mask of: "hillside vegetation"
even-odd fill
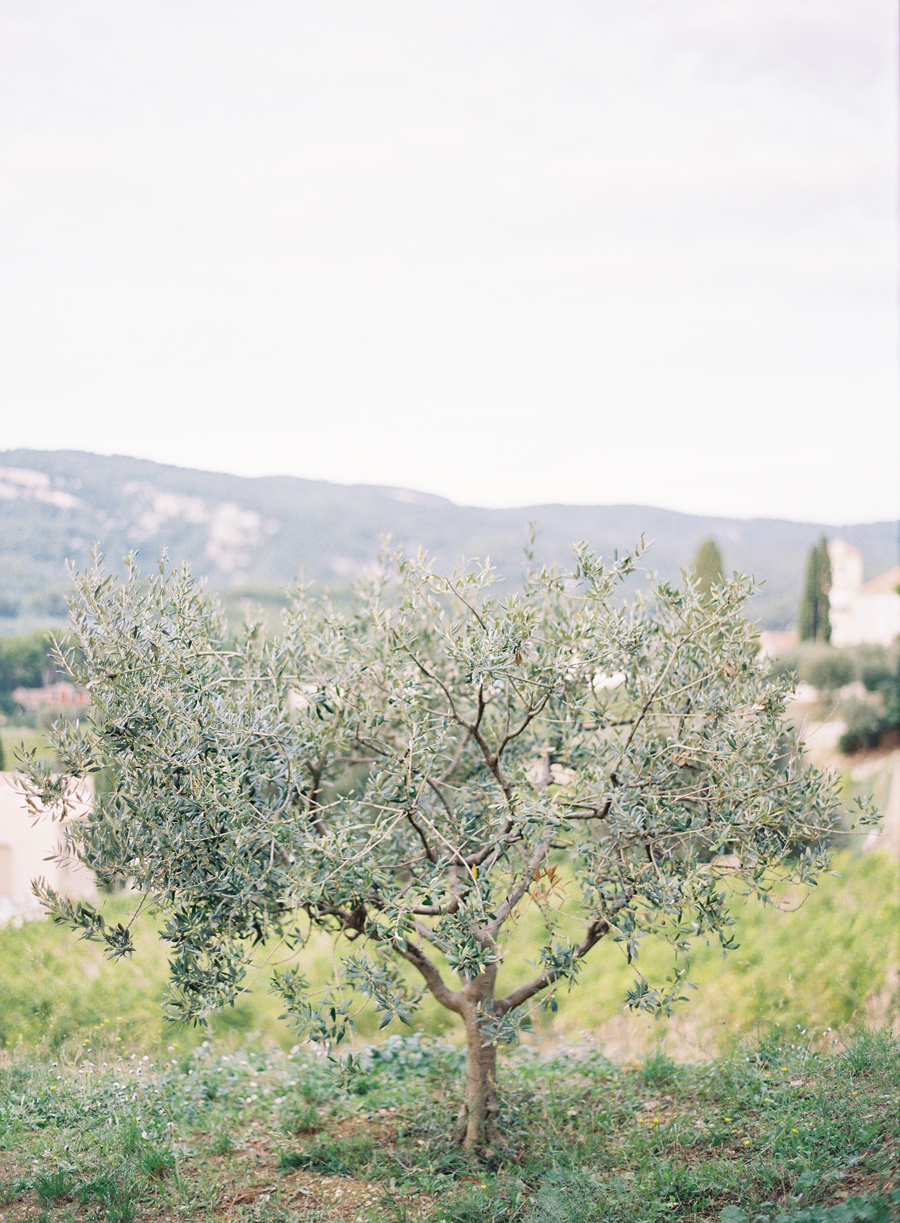
[[[653,543],[643,563],[661,578],[676,579],[681,568],[689,568],[699,543],[712,537],[718,540],[727,574],[736,569],[766,582],[750,606],[762,627],[783,627],[795,617],[805,556],[810,544],[836,527],[774,520],[743,520],[693,516],[646,506],[583,506],[539,505],[505,510],[458,506],[442,498],[409,490],[332,484],[289,477],[248,478],[183,469],[130,458],[65,451],[10,450],[0,453],[0,569],[4,584],[0,621],[19,631],[64,615],[67,559],[84,569],[91,545],[98,542],[113,564],[133,549],[150,569],[165,548],[174,562],[188,561],[218,589],[270,602],[302,574],[338,589],[373,563],[383,535],[412,552],[422,545],[440,568],[449,568],[472,556],[488,557],[511,582],[519,578],[528,523],[537,522],[539,559],[554,563],[568,559],[572,541],[582,539],[603,556],[632,547],[642,535]],[[870,577],[895,564],[897,523],[842,526],[839,533],[862,550]]]

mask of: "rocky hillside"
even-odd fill
[[[300,574],[336,585],[348,582],[374,559],[380,538],[386,534],[408,549],[421,545],[445,567],[468,558],[490,556],[502,573],[514,581],[521,568],[522,548],[529,522],[537,523],[540,559],[563,561],[573,540],[584,539],[603,555],[632,547],[642,534],[652,544],[644,564],[661,577],[677,578],[680,568],[689,564],[700,541],[711,535],[719,542],[727,569],[751,573],[767,583],[754,599],[753,612],[763,627],[784,627],[794,618],[807,549],[822,534],[843,536],[862,550],[870,577],[897,563],[897,523],[879,523],[840,528],[783,521],[704,518],[643,506],[534,506],[517,509],[463,508],[441,498],[404,489],[338,485],[289,477],[248,478],[179,468],[126,457],[59,451],[0,451],[0,624],[60,614],[67,584],[66,560],[85,566],[91,544],[98,542],[113,566],[130,550],[149,568],[165,548],[173,561],[187,560],[219,589],[268,591],[284,587]]]

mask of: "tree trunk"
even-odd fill
[[[475,978],[467,978],[461,974],[462,986],[458,991],[451,991],[444,983],[437,968],[416,946],[409,944],[402,951],[408,961],[421,973],[434,997],[443,1005],[461,1017],[465,1026],[467,1045],[465,1095],[458,1115],[459,1129],[458,1139],[467,1153],[490,1157],[499,1145],[498,1100],[496,1069],[496,1045],[486,1036],[484,1023],[498,1012],[495,1007],[495,991],[498,963],[493,961]],[[510,1008],[503,1005],[502,1014]]]
[[[499,1140],[496,1065],[496,1046],[492,1043],[485,1043],[485,1036],[477,1021],[479,1016],[474,1008],[468,1009],[464,1016],[467,1042],[465,1095],[460,1117],[463,1126],[462,1145],[467,1152],[491,1155]]]

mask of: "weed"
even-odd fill
[[[163,1178],[175,1167],[175,1157],[172,1151],[168,1149],[151,1145],[148,1145],[138,1153],[138,1165],[149,1178]]]
[[[46,1204],[50,1202],[74,1197],[75,1189],[75,1182],[69,1169],[58,1168],[51,1172],[40,1172],[35,1179],[33,1187],[39,1201]]]
[[[141,1124],[138,1119],[128,1119],[120,1127],[118,1136],[121,1149],[128,1154],[134,1154],[140,1150],[142,1145],[142,1135]]]
[[[559,1171],[550,1174],[543,1183],[534,1200],[533,1208],[528,1217],[529,1223],[584,1223],[596,1217],[598,1186],[595,1180],[582,1172],[569,1172]]]
[[[304,1103],[302,1104],[287,1104],[282,1109],[280,1118],[281,1126],[285,1133],[292,1134],[312,1134],[318,1132],[322,1127],[316,1105]]]
[[[896,1063],[894,1042],[888,1033],[863,1029],[845,1044],[838,1057],[838,1067],[852,1078],[874,1075],[896,1077]]]
[[[378,1202],[383,1211],[390,1212],[386,1217],[386,1223],[415,1223],[405,1202],[400,1201],[389,1192],[385,1190]]]
[[[474,1187],[457,1195],[443,1207],[437,1217],[438,1223],[511,1223],[515,1217],[508,1202],[488,1189],[486,1185]]]
[[[22,1179],[20,1180],[0,1181],[0,1205],[5,1205],[19,1198],[31,1188],[31,1181]]]
[[[646,1057],[640,1072],[643,1082],[650,1087],[659,1087],[668,1085],[678,1078],[679,1068],[672,1058],[665,1053],[662,1048],[657,1047]]]
[[[234,1137],[230,1130],[221,1126],[213,1134],[210,1149],[213,1154],[224,1156],[230,1155],[235,1149]]]
[[[888,1197],[878,1196],[865,1199],[854,1196],[831,1206],[812,1206],[787,1214],[782,1212],[772,1215],[749,1214],[741,1208],[730,1206],[723,1208],[719,1215],[720,1223],[774,1223],[895,1223],[900,1215],[900,1190],[896,1190]]]
[[[373,1144],[370,1138],[352,1137],[342,1141],[330,1138],[319,1139],[299,1152],[283,1152],[279,1159],[279,1167],[283,1170],[301,1168],[327,1175],[342,1175],[353,1176],[364,1170],[373,1158]]]
[[[135,1194],[139,1187],[132,1176],[119,1176],[108,1170],[104,1170],[81,1186],[78,1195],[84,1203],[97,1202],[102,1206],[105,1219],[110,1223],[131,1223],[136,1211]]]

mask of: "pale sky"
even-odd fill
[[[642,503],[695,513],[844,523],[899,515],[897,12],[890,0],[0,0],[0,446],[92,450],[246,475],[277,474],[418,488],[467,504]]]

